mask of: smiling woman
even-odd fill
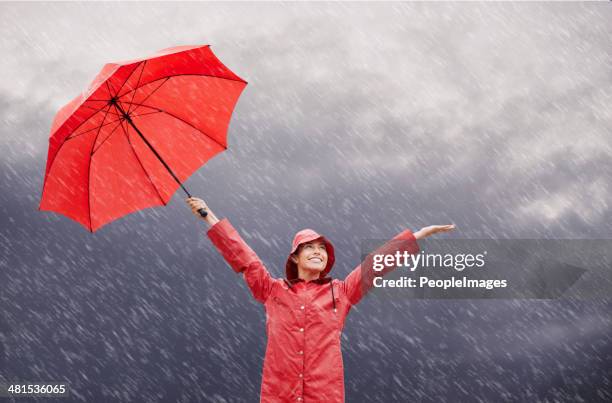
[[[261,402],[296,402],[309,401],[344,402],[344,371],[341,350],[341,336],[346,318],[352,306],[360,302],[364,295],[371,289],[374,272],[369,265],[358,265],[344,280],[334,279],[328,276],[335,261],[334,247],[328,239],[311,229],[300,230],[295,236],[285,267],[286,279],[274,279],[256,254],[243,240],[227,219],[219,220],[202,199],[187,198],[188,204],[196,216],[206,221],[210,226],[208,236],[233,270],[242,274],[255,299],[265,305],[267,319],[266,326],[268,342],[265,355],[261,393]],[[408,228],[375,252],[389,253],[400,251],[412,254],[418,253],[419,249],[416,240],[438,232],[451,231],[455,226],[428,226],[413,234]],[[208,214],[204,217],[197,212],[203,208]]]
[[[299,244],[296,251],[291,253],[290,260],[297,268],[298,273],[298,277],[307,281],[313,280],[319,278],[320,274],[327,268],[328,258],[328,254],[327,250],[333,250],[333,248],[329,242],[323,237],[319,237],[314,240]],[[309,233],[312,232],[314,235],[314,231],[310,230],[304,230]]]

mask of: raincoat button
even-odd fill
[[[299,330],[300,332],[304,332],[304,328],[300,328]]]
[[[303,398],[299,397],[298,396],[297,401],[302,401],[302,399]]]
[[[299,375],[300,378],[303,378],[303,374],[301,372]]]
[[[303,355],[303,351],[301,349],[298,353],[299,355]]]
[[[305,308],[304,304],[303,306],[302,304],[300,307],[301,310],[304,310]]]

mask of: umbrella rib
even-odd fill
[[[109,105],[105,105],[99,109],[86,119],[78,125],[77,126],[71,133],[67,135],[59,146],[59,147],[53,158],[53,161],[50,163],[48,172],[50,172],[57,157],[63,146],[66,142],[66,138],[76,131],[79,128],[85,123],[99,112],[103,110],[104,108],[108,106]],[[44,189],[46,182],[46,176],[45,178],[45,184],[43,184],[43,192],[44,194]]]
[[[236,82],[247,84],[247,82],[243,80],[238,80],[222,77],[212,75],[208,74],[176,74],[171,76],[163,77],[159,78],[143,84],[122,94],[116,97],[121,98],[133,91],[135,91],[142,87],[156,82],[162,80],[166,80],[173,77],[186,76],[192,76],[207,77]]]
[[[109,82],[108,78],[104,83],[106,86],[108,90],[109,95],[109,99],[113,97],[114,95],[109,83]]]
[[[100,110],[107,106],[108,102],[107,100],[103,102],[107,103],[103,106],[103,107],[99,109],[85,105],[82,105],[83,108],[86,108],[99,111]],[[114,112],[110,112],[110,110],[106,112],[109,113],[116,115],[114,116],[121,116]]]
[[[98,130],[98,132],[95,137],[93,147],[92,145],[92,150],[90,150],[90,156],[91,154],[99,136],[100,132],[100,130]],[[107,110],[105,115],[102,121],[102,125],[109,113],[112,104],[108,103],[109,108]],[[120,115],[116,115],[114,116],[118,116]],[[105,140],[109,138],[107,136],[107,138]],[[101,130],[101,125],[100,128]]]
[[[92,150],[91,155],[93,156],[101,147],[112,135],[115,131],[121,124],[123,120],[124,119],[119,119],[119,124],[113,128],[113,129],[105,139],[96,147]],[[113,121],[116,122],[118,121]]]
[[[66,138],[65,141],[67,141],[75,138],[85,134],[89,133],[93,131],[99,130],[99,127],[95,127],[95,128],[90,129],[78,134],[73,134]],[[121,118],[106,123],[102,125],[102,127],[107,126],[120,120],[121,120]]]
[[[144,61],[143,66],[140,72],[139,77],[136,84],[136,88],[139,88],[139,84],[140,84],[143,72],[146,65],[146,61]],[[133,91],[132,94],[131,100],[129,101],[133,102],[136,92],[137,91]],[[128,106],[128,110],[127,112],[128,116],[130,114],[130,110]]]
[[[149,112],[138,114],[133,114],[129,116],[131,117],[137,117],[144,116],[157,113],[161,113],[162,112],[157,110],[155,111]]]
[[[163,81],[152,91],[139,103],[142,104],[147,100],[167,82],[170,78],[170,76]],[[128,103],[128,114],[130,113],[129,109],[130,109],[133,103],[133,96],[132,99],[129,103],[127,101],[123,103]],[[140,105],[136,103],[137,106],[131,111],[132,113],[136,111]]]
[[[123,132],[129,144],[132,151],[143,171],[147,177],[153,188],[164,206],[168,204],[163,200],[163,199],[160,193],[149,174],[142,163],[133,146],[128,134],[121,121],[120,125]]]
[[[91,132],[98,131],[99,129],[99,127],[96,127],[92,128],[80,133],[72,134],[64,140],[67,141],[83,135],[87,134]],[[106,123],[102,125],[102,127],[107,126],[120,120],[121,119],[117,119]]]
[[[81,105],[81,107],[91,109],[96,111],[96,113],[105,108],[108,104],[108,99],[103,100],[99,99],[85,99],[84,103],[89,101],[96,102],[103,102],[106,104],[99,109],[86,105]],[[128,76],[124,81],[117,91],[117,93],[122,89],[129,79],[138,68],[138,66],[133,69]],[[118,117],[121,117],[121,115],[115,112],[111,112],[109,107],[106,113],[110,113]],[[112,97],[112,92],[110,88],[107,79],[105,83],[109,91]],[[76,131],[81,125],[80,125],[74,130]],[[77,136],[67,137],[69,139]],[[139,65],[147,62],[140,62]],[[95,115],[90,116],[86,121]],[[110,122],[106,124],[110,124],[114,122]],[[141,75],[140,77],[138,82],[140,82]],[[96,130],[95,128],[90,130]],[[85,132],[80,134],[87,133]],[[142,70],[141,73],[142,76]]]
[[[142,62],[139,62],[137,66],[132,70],[128,76],[124,81],[117,91],[116,94],[118,94],[133,74],[141,65],[146,64],[146,61]],[[142,77],[142,70],[144,70],[144,65],[143,67],[140,74]],[[139,82],[140,80],[140,76],[138,81]]]
[[[92,156],[91,152],[92,152],[98,137],[103,124],[105,120],[109,113],[106,113],[103,118],[101,124],[98,129],[98,131],[94,140],[92,143],[88,165],[88,174],[87,172],[88,180],[87,188],[88,194],[88,198],[87,200],[88,204],[89,226],[90,232],[94,233],[93,232],[93,227],[91,213],[91,192],[90,188],[91,180],[91,170]],[[112,106],[109,104],[108,109]]]
[[[77,130],[84,124],[105,108],[109,106],[110,105],[106,104],[105,105],[101,107],[80,123],[74,129],[70,134],[74,133]]]
[[[154,109],[160,113],[164,113],[180,121],[193,128],[204,135],[205,136],[213,141],[217,144],[224,149],[228,148],[217,141],[217,140],[208,134],[187,121],[172,113],[159,108],[153,107],[148,105],[140,104],[135,104],[137,105],[152,109]],[[122,103],[126,103],[130,104],[128,102],[124,102]]]

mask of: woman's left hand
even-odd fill
[[[420,230],[414,233],[414,235],[417,240],[422,239],[437,233],[449,232],[456,228],[454,224],[450,224],[448,225],[435,225],[424,227]]]

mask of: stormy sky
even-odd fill
[[[607,3],[174,3],[1,3],[0,115],[1,360],[0,381],[68,381],[72,386],[74,401],[257,401],[265,341],[264,312],[206,239],[204,225],[192,216],[179,192],[166,208],[149,209],[123,218],[92,234],[66,217],[37,210],[42,188],[49,130],[56,111],[87,87],[104,63],[143,57],[170,46],[208,43],[223,63],[249,83],[236,106],[229,130],[229,149],[206,164],[186,182],[192,193],[205,199],[219,217],[228,217],[276,276],[281,276],[292,235],[307,226],[327,235],[338,249],[334,276],[342,278],[358,263],[362,239],[387,239],[407,227],[416,230],[425,225],[456,223],[455,238],[611,239],[612,128],[612,11]],[[368,298],[350,314],[343,338],[347,402],[460,399],[465,400],[611,400],[612,325],[610,300],[508,301],[405,301]]]

